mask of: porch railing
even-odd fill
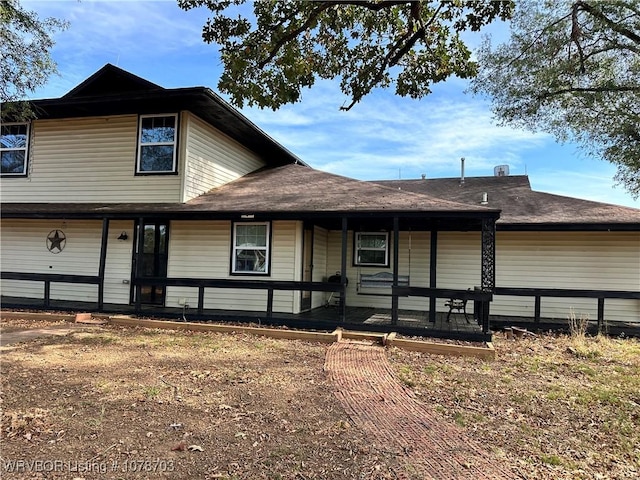
[[[267,290],[267,303],[266,314],[267,318],[271,318],[273,314],[273,305],[274,291],[278,290],[285,291],[335,292],[340,292],[344,294],[341,283],[324,282],[252,280],[248,281],[243,280],[210,279],[188,278],[141,277],[133,279],[133,284],[138,291],[136,297],[136,312],[142,309],[140,290],[141,285],[160,286],[194,287],[198,288],[198,303],[197,310],[199,315],[204,313],[204,297],[206,288],[229,288],[259,290]]]
[[[62,283],[85,284],[98,285],[98,299],[97,304],[100,311],[103,307],[103,297],[101,285],[101,278],[98,276],[63,274],[28,273],[18,272],[0,272],[0,278],[3,280],[16,280],[27,281],[44,282],[44,292],[43,301],[44,307],[50,307],[50,291],[51,283]]]
[[[562,289],[558,288],[524,288],[502,287],[496,287],[494,291],[495,295],[508,296],[517,296],[534,297],[534,323],[541,323],[541,301],[542,297],[562,298],[586,298],[597,299],[597,323],[598,331],[601,331],[604,323],[604,315],[605,299],[635,299],[640,300],[640,291],[621,291],[599,290]]]

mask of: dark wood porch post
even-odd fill
[[[432,229],[430,233],[430,275],[429,288],[437,288],[437,255],[438,233],[437,229]],[[433,295],[429,297],[429,323],[435,323],[436,319],[436,308],[437,298]]]
[[[142,285],[138,282],[142,276],[142,257],[144,249],[144,218],[140,217],[138,220],[138,225],[137,250],[135,256],[136,261],[135,276],[135,311],[140,313],[142,304],[141,300],[142,292]]]
[[[346,322],[346,286],[347,278],[346,274],[347,270],[347,244],[348,224],[347,217],[342,217],[342,231],[341,266],[341,282],[340,307],[340,322]]]
[[[496,218],[482,218],[481,248],[481,289],[485,292],[493,292],[495,288],[495,249],[496,227]],[[481,322],[484,333],[489,333],[490,329],[489,321],[490,307],[490,302],[488,301],[482,303]]]
[[[102,311],[104,303],[104,284],[106,265],[106,258],[108,241],[109,225],[109,219],[105,218],[103,220],[101,245],[98,276],[99,276],[98,293],[98,310]]]
[[[394,216],[393,221],[393,287],[392,292],[398,286],[399,270],[399,218]],[[392,293],[392,304],[391,321],[392,325],[396,325],[398,320],[398,296]]]

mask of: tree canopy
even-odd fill
[[[376,87],[394,87],[398,95],[419,98],[429,94],[431,85],[453,76],[468,78],[477,74],[477,63],[471,59],[471,52],[459,36],[466,30],[477,31],[494,20],[509,18],[513,10],[512,1],[460,0],[434,1],[293,1],[265,0],[252,2],[252,12],[245,0],[178,0],[179,6],[185,10],[205,6],[212,12],[203,29],[204,42],[219,44],[224,71],[218,84],[219,90],[230,95],[232,103],[240,107],[246,104],[276,109],[284,104],[298,102],[303,88],[311,87],[317,79],[339,78],[341,89],[350,99],[343,109],[348,110]]]
[[[53,18],[40,19],[36,13],[24,10],[17,0],[1,0],[0,5],[0,56],[2,60],[0,64],[0,102],[24,100],[28,93],[45,84],[50,75],[56,72],[56,66],[50,55],[50,49],[54,46],[53,34],[57,31],[67,28],[66,22]],[[27,117],[31,114],[26,103],[14,105],[17,109],[10,114],[15,118]],[[10,112],[3,111],[4,116]]]
[[[511,24],[511,36],[508,42],[494,47],[487,38],[479,52],[480,73],[472,82],[472,91],[492,97],[494,113],[503,123],[552,133],[559,141],[574,141],[587,153],[617,165],[616,179],[636,198],[640,195],[640,5],[637,0],[579,1],[548,0],[535,2],[520,2]]]

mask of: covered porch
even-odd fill
[[[30,270],[20,271],[20,262],[14,262],[16,269],[1,272],[2,279],[31,285],[32,294],[46,309],[58,304],[61,291],[71,292],[82,284],[85,299],[95,299],[94,309],[117,312],[161,316],[186,311],[203,319],[213,317],[313,328],[355,325],[374,330],[391,328],[412,335],[455,337],[466,335],[490,336],[489,309],[495,285],[495,225],[500,211],[480,206],[464,205],[328,174],[295,164],[249,175],[183,204],[7,204],[1,212],[4,219],[28,219],[32,222],[59,220],[77,226],[77,234],[94,252],[90,262],[78,247],[74,263],[60,262],[58,274],[41,266],[50,258],[45,251],[41,261]],[[234,264],[243,248],[236,245],[236,226],[244,224],[262,226],[265,242],[259,257],[267,264],[265,270],[237,271]],[[456,313],[447,323],[443,303],[453,299],[468,302],[469,324]],[[146,301],[148,290],[155,292],[153,306]],[[115,303],[113,290],[114,279],[120,293]],[[19,230],[15,233],[16,242],[24,242]],[[128,225],[129,236],[121,233],[122,225]],[[35,252],[41,242],[30,241]],[[337,300],[327,308],[327,297]],[[86,275],[75,272],[82,265]],[[70,258],[65,251],[59,259]]]

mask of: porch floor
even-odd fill
[[[205,309],[202,314],[198,314],[196,309],[188,308],[185,312],[180,308],[163,307],[148,305],[144,305],[141,312],[136,315],[148,317],[182,318],[184,312],[184,318],[189,321],[212,321],[253,322],[297,328],[324,330],[331,330],[339,326],[348,329],[378,332],[388,332],[395,331],[405,335],[424,336],[475,341],[491,341],[491,334],[483,333],[481,327],[469,316],[469,324],[465,320],[463,314],[451,314],[450,323],[446,321],[447,312],[438,312],[434,323],[429,322],[427,312],[400,310],[397,325],[391,325],[391,310],[360,307],[347,307],[345,320],[339,319],[339,309],[335,307],[322,307],[298,314],[274,312],[271,318],[267,320],[265,312],[239,311],[212,309]],[[0,301],[3,309],[13,308],[38,310],[98,312],[96,302],[83,302],[60,300],[51,300],[49,307],[43,307],[41,299],[1,296]],[[132,305],[104,304],[101,313],[120,314],[134,314]]]

